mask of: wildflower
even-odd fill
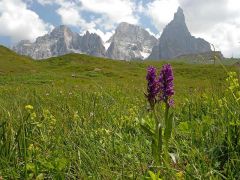
[[[75,113],[74,111],[73,119],[78,119],[79,117],[78,111],[76,111]]]
[[[31,105],[26,105],[25,108],[27,110],[33,110],[33,106]]]
[[[32,112],[30,115],[31,120],[37,119],[35,118],[37,117],[35,112]]]
[[[239,89],[239,82],[237,77],[237,73],[235,72],[229,72],[228,75],[227,81],[229,84],[229,88],[228,89],[234,92],[235,91]]]
[[[51,114],[49,110],[45,109],[43,111],[43,116],[46,121],[48,121],[49,125],[50,128],[54,128],[54,127],[56,123],[56,118]]]
[[[30,144],[28,148],[28,150],[32,151],[34,149],[34,145],[32,144]]]
[[[177,179],[181,180],[184,179],[184,174],[181,170],[180,172],[177,172],[176,175]]]
[[[218,100],[219,107],[223,107],[223,100],[221,99]]]
[[[159,78],[160,94],[160,100],[164,102],[170,106],[172,106],[174,103],[173,99],[170,98],[174,95],[174,88],[173,81],[174,79],[171,65],[169,64],[167,64],[163,66],[161,71],[160,74]]]
[[[104,128],[100,129],[105,133],[103,134],[110,134],[112,132],[109,130]]]
[[[147,93],[149,94],[145,94],[148,99],[149,102],[152,109],[153,109],[156,102],[156,97],[159,92],[159,85],[158,81],[156,77],[157,77],[156,72],[156,68],[151,66],[148,69],[147,75],[146,78],[147,82],[148,80]]]

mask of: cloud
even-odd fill
[[[0,36],[7,36],[11,38],[14,42],[17,41],[24,39],[33,40],[37,37],[47,33],[52,27],[52,26],[46,23],[42,20],[40,18],[36,13],[28,9],[27,4],[25,3],[21,0],[1,0],[0,3]]]
[[[173,18],[173,16],[179,6],[178,0],[156,0],[147,4],[145,9],[146,15],[148,15],[152,20],[153,25],[161,32],[168,22],[169,23]]]
[[[91,26],[90,28],[97,26],[102,29],[108,31],[114,29],[115,25],[121,22],[126,22],[134,24],[138,23],[138,16],[134,13],[137,8],[136,3],[131,0],[100,0],[102,1],[96,0],[75,0],[71,1],[63,0],[55,0],[51,1],[47,0],[39,0],[37,1],[43,5],[50,4],[54,3],[59,5],[61,7],[57,11],[60,16],[61,16],[62,22],[77,26],[80,26],[80,28],[87,29],[83,27]],[[90,22],[83,18],[83,13],[90,14],[95,14],[94,18],[92,18]]]
[[[184,10],[185,15],[186,17],[186,21],[188,24],[190,29],[196,33],[208,30],[212,28],[213,26],[223,22],[227,23],[228,22],[237,17],[239,17],[240,13],[234,8],[234,5],[237,0],[201,0],[203,1],[195,0],[179,0],[181,6]],[[238,7],[240,7],[239,5],[238,3]]]
[[[186,21],[191,32],[196,35],[204,38],[216,46],[218,50],[221,50],[225,57],[229,57],[233,56],[236,57],[240,57],[240,53],[239,52],[240,48],[239,44],[240,40],[239,30],[240,32],[240,2],[237,0],[201,0],[203,1],[195,0],[179,0],[180,4],[184,10],[186,18]]]
[[[37,0],[38,3],[42,5],[46,5],[55,3],[55,1],[53,0]]]
[[[148,31],[148,33],[158,39],[159,37],[160,39],[160,34],[158,33],[156,34],[152,32],[150,28],[145,28],[146,31]]]
[[[84,31],[90,29],[95,28],[96,25],[95,22],[88,22],[83,18],[81,17],[80,8],[80,7],[76,5],[76,4],[72,2],[63,1],[59,4],[61,5],[57,12],[60,16],[61,18],[62,24],[76,26],[80,27],[82,31]]]
[[[240,40],[239,27],[235,25],[231,24],[223,23],[219,23],[209,30],[209,31],[198,34],[196,35],[206,39],[213,44],[216,50],[221,50],[225,57],[240,57]]]
[[[62,24],[74,26],[80,29],[80,34],[82,34],[87,30],[93,33],[98,34],[102,38],[104,42],[108,40],[112,34],[117,24],[121,22],[126,22],[134,24],[138,24],[138,17],[136,14],[140,7],[132,0],[74,0],[68,1],[70,0],[37,0],[39,4],[45,6],[54,4],[58,5],[57,13],[61,18]],[[86,19],[86,15],[91,18]]]
[[[115,31],[105,32],[105,33],[99,29],[89,29],[89,32],[92,33],[96,33],[97,34],[102,38],[103,42],[105,42],[109,40],[112,35],[113,35]]]
[[[96,0],[80,0],[80,1],[82,5],[82,10],[92,12],[100,15],[108,25],[111,24],[116,24],[122,22],[126,22],[134,24],[137,24],[138,22],[138,16],[137,18],[134,14],[135,9],[136,11],[136,5],[133,1],[129,0],[100,0],[102,1]]]
[[[80,29],[80,35],[84,35],[87,30],[91,33],[95,33],[99,35],[102,39],[104,43],[105,42],[113,35],[114,31],[104,32],[95,26],[97,26],[101,27],[101,26],[104,22],[104,18],[95,18],[93,17],[90,22],[89,22],[82,17],[82,13],[85,11],[89,11],[98,12],[96,5],[91,10],[87,7],[89,5],[85,2],[87,6],[84,6],[83,5],[81,0],[76,0],[72,1],[66,0],[37,0],[39,4],[45,6],[49,5],[56,4],[59,6],[56,12],[61,18],[61,23],[65,25],[69,25],[77,27]]]

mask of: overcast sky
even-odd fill
[[[34,41],[36,37],[46,34],[56,26],[63,24],[68,25],[75,31],[81,34],[87,30],[99,34],[105,42],[111,36],[118,23],[123,22],[127,22],[140,25],[158,38],[166,24],[172,20],[174,13],[180,5],[184,11],[187,25],[192,35],[203,38],[213,44],[217,50],[221,50],[226,57],[240,57],[240,0],[0,0],[0,43],[9,46],[23,39],[27,39]]]

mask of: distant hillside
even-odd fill
[[[19,55],[11,50],[5,47],[0,45],[0,75],[13,72],[21,72],[26,71],[33,72],[37,70],[38,69],[35,63],[31,58],[24,56]]]
[[[224,58],[221,52],[220,51],[216,51],[216,52],[211,51],[211,52],[200,53],[198,54],[193,54],[181,55],[175,58],[173,58],[177,61],[183,61],[187,63],[198,64],[214,64],[215,58],[216,56],[218,59],[219,60],[224,60]],[[217,63],[216,61],[215,63]]]
[[[3,74],[15,72],[18,73],[33,73],[37,71],[49,71],[60,70],[61,73],[68,72],[87,71],[93,74],[99,74],[108,75],[113,74],[113,71],[117,71],[120,76],[126,74],[131,73],[135,71],[135,67],[141,66],[143,64],[154,63],[150,61],[140,62],[142,61],[134,61],[130,62],[114,60],[109,59],[105,58],[101,58],[88,55],[80,54],[67,54],[62,56],[45,59],[41,61],[34,61],[29,57],[20,55],[9,49],[3,46],[0,46],[0,75]],[[193,64],[213,64],[213,51],[208,53],[194,54],[186,55],[182,55],[171,60],[166,60],[169,62],[175,62]],[[228,65],[234,64],[238,60],[231,61],[230,59],[224,60],[223,63]],[[220,52],[215,52],[220,59],[224,58]],[[155,61],[154,64],[161,64],[164,62]]]

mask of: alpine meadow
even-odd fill
[[[160,70],[164,62],[155,61],[133,62],[114,61],[83,55],[71,54],[42,61],[34,61],[26,57],[18,55],[6,48],[1,47],[0,66],[1,77],[0,100],[0,114],[1,118],[0,129],[0,172],[3,179],[83,179],[87,178],[114,179],[196,179],[238,179],[240,170],[239,157],[240,148],[239,133],[239,101],[240,95],[238,77],[238,68],[231,66],[225,66],[226,70],[220,64],[208,65],[190,64],[171,62],[174,75],[174,104],[169,110],[172,115],[172,130],[168,142],[168,150],[164,138],[162,144],[164,150],[160,158],[155,159],[152,150],[153,135],[155,131],[155,120],[146,96],[147,90],[146,70],[151,64]],[[163,135],[165,131],[164,111],[166,110],[164,104],[160,102],[155,102],[154,112],[162,124]]]
[[[240,28],[240,3],[235,0],[203,0],[199,1],[183,0],[37,0],[0,0],[0,180],[66,180],[94,179],[112,180],[138,179],[149,180],[240,180]]]

